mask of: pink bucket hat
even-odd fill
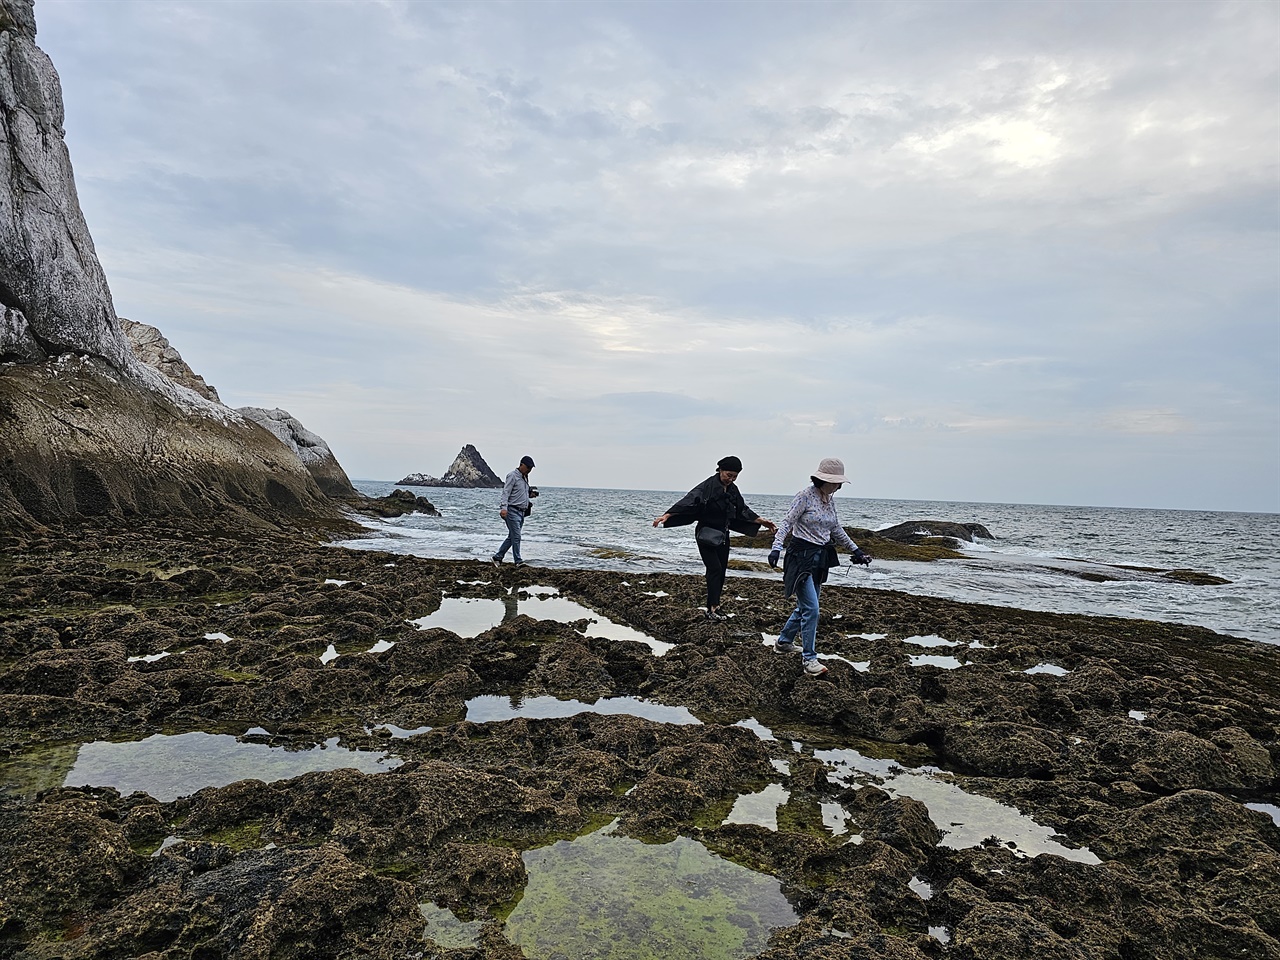
[[[835,458],[826,458],[821,461],[818,468],[812,476],[825,482],[834,483],[845,483],[850,482],[844,473],[845,468],[842,460]]]

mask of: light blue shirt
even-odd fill
[[[530,503],[528,478],[526,478],[517,467],[506,476],[502,492],[499,507],[500,511],[513,507],[527,514]]]

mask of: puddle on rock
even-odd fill
[[[1034,856],[1040,853],[1051,853],[1086,864],[1099,864],[1099,858],[1086,848],[1070,848],[1053,839],[1057,834],[1053,829],[1040,825],[1011,806],[964,790],[955,784],[938,776],[936,768],[905,771],[896,762],[870,758],[853,749],[814,750],[814,757],[832,766],[836,782],[852,787],[874,784],[892,795],[911,797],[925,804],[934,823],[942,833],[941,846],[955,848],[975,847],[992,836],[1022,855]]]
[[[443,949],[460,949],[479,947],[479,937],[485,921],[463,921],[456,917],[450,910],[436,906],[433,902],[419,903],[419,910],[426,924],[422,939],[433,942]]]
[[[403,739],[429,732],[433,729],[431,726],[423,726],[412,729],[406,729],[390,723],[383,723],[372,727],[365,727],[365,733],[371,733],[381,730],[387,731],[393,739]]]
[[[911,667],[926,666],[934,666],[946,669],[957,669],[966,665],[955,657],[934,655],[908,655],[909,663]]]
[[[771,730],[754,718],[746,718],[735,723],[734,726],[738,726],[752,731],[760,739],[767,742],[776,740],[776,738]]]
[[[566,623],[589,620],[586,635],[605,639],[641,642],[659,656],[671,649],[673,644],[662,642],[628,626],[614,622],[607,617],[569,599],[553,594],[536,593],[531,595],[509,596],[502,599],[445,597],[435,613],[409,621],[420,629],[443,628],[465,638],[472,638],[521,614],[537,619]],[[530,589],[551,591],[555,588],[529,588],[521,592],[529,595]]]
[[[772,783],[753,793],[739,795],[722,824],[750,824],[760,826],[775,832],[782,829],[822,836],[838,837],[848,834],[850,819],[842,804],[832,801],[818,801],[811,798],[793,798],[792,793],[780,783]],[[781,771],[785,775],[789,772],[784,765]]]
[[[127,658],[127,662],[133,663],[134,662],[153,663],[170,656],[171,652],[165,651],[160,653],[149,655],[131,656]]]
[[[383,752],[353,750],[338,746],[336,736],[319,746],[298,750],[247,742],[230,735],[196,732],[177,735],[155,735],[140,741],[118,743],[99,741],[82,745],[64,781],[65,786],[115,787],[124,797],[141,790],[160,802],[169,802],[207,787],[221,787],[245,778],[269,782],[292,778],[310,772],[351,768],[367,773],[382,773],[404,762]]]
[[[754,824],[776,832],[778,828],[777,809],[786,804],[790,798],[790,792],[780,784],[774,783],[755,793],[740,795],[723,822],[727,824]]]
[[[904,638],[903,642],[914,645],[927,648],[942,647],[954,647],[962,645],[959,642],[948,640],[936,635],[917,635]]]
[[[909,888],[914,892],[923,900],[928,901],[933,898],[934,891],[931,885],[926,881],[917,876],[913,876],[909,884]]]
[[[682,837],[665,844],[648,844],[614,834],[612,825],[600,831],[523,854],[529,880],[522,896],[506,920],[506,936],[531,960],[591,957],[600,960],[650,960],[658,956],[697,960],[743,960],[764,951],[772,929],[793,926],[799,918],[781,893],[779,881],[718,857],[697,841]]]
[[[633,697],[602,698],[591,704],[576,700],[563,700],[549,696],[539,696],[525,699],[495,695],[482,695],[466,701],[464,718],[475,723],[498,722],[519,718],[536,719],[565,718],[584,713],[594,713],[604,715],[628,715],[658,722],[685,725],[697,725],[701,723],[687,708],[656,703]]]
[[[75,764],[79,748],[77,743],[48,746],[35,749],[0,762],[0,797],[12,796],[30,799],[42,791],[59,787]]]
[[[1142,722],[1147,719],[1147,715],[1145,712],[1137,710],[1128,710],[1128,716],[1135,721]]]
[[[1272,804],[1259,802],[1244,803],[1245,808],[1266,814],[1275,822],[1277,826],[1280,826],[1280,806]]]
[[[1023,671],[1026,674],[1032,675],[1041,674],[1056,676],[1063,676],[1068,675],[1071,671],[1058,665],[1049,663],[1041,663]]]

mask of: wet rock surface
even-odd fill
[[[829,584],[818,639],[830,673],[815,681],[763,642],[788,615],[775,580],[735,577],[730,621],[710,625],[698,611],[701,577],[527,568],[497,572],[487,565],[339,549],[269,532],[253,538],[184,525],[125,533],[107,524],[5,540],[0,582],[0,957],[533,957],[508,939],[502,920],[529,880],[521,854],[612,825],[621,835],[658,843],[682,836],[779,881],[800,922],[775,931],[762,958],[1101,958],[1280,957],[1280,827],[1245,802],[1276,803],[1280,674],[1277,649],[1179,625],[1029,612]],[[330,768],[276,779],[261,772],[168,799],[105,785],[66,787],[83,743],[179,735],[199,730],[296,756],[324,748],[393,755],[382,773]],[[520,613],[474,637],[412,624],[450,598],[509,599],[535,583],[674,647],[660,657],[647,644],[598,637],[588,622],[564,623]],[[999,833],[962,845],[946,812],[895,787],[906,775],[1011,808],[1056,833],[1059,852],[1030,856]],[[691,709],[697,725],[594,712],[479,723],[467,718],[471,699],[492,694],[581,700],[630,697]],[[470,947],[447,947],[425,938],[419,904],[429,901],[479,925]],[[773,824],[732,821],[730,807],[772,782],[786,790]],[[962,667],[911,666],[921,636],[945,637]],[[881,766],[879,782],[853,781],[829,759],[843,749]],[[838,809],[848,830],[823,822]],[[1066,672],[1025,673],[1046,662]]]

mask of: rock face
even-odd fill
[[[269,410],[255,407],[242,407],[237,411],[251,421],[263,427],[292,450],[314,479],[322,492],[331,497],[347,499],[360,497],[326,442],[316,434],[308,430],[286,411],[277,408]]]
[[[36,29],[31,0],[0,0],[0,133],[7,148],[0,152],[0,300],[4,307],[4,322],[0,326],[0,360],[32,362],[75,352],[101,357],[117,369],[157,390],[160,380],[136,359],[117,321],[109,290],[79,205],[69,155],[64,141],[62,100],[58,75],[47,55],[34,44]]]
[[[49,58],[35,45],[36,28],[32,0],[0,0],[0,287],[0,528],[25,527],[83,516],[191,516],[229,518],[238,524],[251,515],[276,520],[282,513],[337,521],[340,511],[323,494],[305,464],[269,432],[217,402],[216,394],[186,367],[157,332],[140,331],[141,353],[162,369],[143,363],[117,317],[108,287],[79,205],[63,130],[63,110],[59,78]]]
[[[221,402],[216,390],[190,368],[179,353],[156,327],[121,317],[120,324],[128,339],[135,355],[144,363],[166,375],[170,379],[212,401]]]
[[[304,465],[270,433],[227,410],[225,419],[195,415],[125,379],[103,359],[67,355],[54,361],[9,366],[0,371],[0,530],[83,517],[186,516],[225,520],[240,526],[253,516],[275,520],[279,515],[338,517],[336,506],[322,494]]]
[[[467,444],[462,449],[444,476],[438,479],[424,474],[411,474],[397,482],[401,484],[413,486],[470,488],[502,488],[503,480],[490,468],[474,445]]]

